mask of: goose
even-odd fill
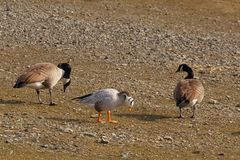
[[[38,98],[39,103],[41,104],[43,103],[40,97],[40,89],[47,89],[49,90],[50,98],[50,104],[48,105],[56,105],[53,101],[52,94],[53,87],[56,85],[59,80],[62,80],[63,84],[63,90],[65,93],[66,88],[70,85],[71,81],[70,77],[71,71],[71,66],[67,63],[61,63],[57,65],[57,66],[51,63],[38,63],[34,65],[33,65],[29,68],[22,74],[18,77],[16,82],[13,88],[17,88],[28,87],[36,90],[36,91]]]
[[[118,90],[110,88],[106,88],[108,89],[102,89],[89,94],[84,95],[79,97],[74,98],[71,100],[79,100],[81,104],[82,103],[94,108],[98,113],[98,117],[97,122],[101,122],[101,111],[107,111],[108,118],[107,121],[111,123],[117,123],[117,121],[111,119],[110,112],[117,107],[125,104],[126,105],[130,108],[129,109],[130,112],[134,104],[134,100],[133,99],[129,94],[128,92],[124,91],[119,92]]]
[[[176,86],[174,90],[174,97],[176,104],[180,111],[179,118],[182,118],[182,108],[184,107],[191,106],[192,110],[192,114],[191,118],[194,118],[195,116],[196,105],[199,104],[200,104],[204,97],[204,88],[201,82],[198,80],[194,78],[194,74],[192,69],[186,64],[180,64],[176,72],[187,72],[188,74],[184,79],[179,81]]]

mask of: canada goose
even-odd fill
[[[39,103],[43,103],[40,97],[40,89],[49,89],[50,99],[50,104],[48,105],[55,105],[55,103],[53,103],[52,96],[52,92],[53,88],[57,83],[60,80],[64,81],[63,82],[63,90],[65,93],[66,88],[70,85],[71,81],[70,77],[71,71],[71,66],[67,63],[61,63],[57,65],[57,66],[51,63],[37,63],[26,70],[23,74],[19,76],[14,87],[15,88],[29,87],[35,89],[37,93]]]
[[[179,119],[180,118],[182,117],[182,113],[181,110],[183,107],[190,106],[192,107],[192,114],[191,118],[194,118],[195,114],[196,104],[198,104],[203,100],[204,94],[204,88],[202,84],[199,80],[195,79],[194,80],[194,75],[193,71],[189,66],[185,64],[180,64],[176,72],[180,72],[184,71],[188,73],[188,75],[184,78],[186,79],[181,80],[178,83],[174,91],[174,98],[176,102],[176,106],[179,107],[180,111]]]
[[[107,111],[108,116],[108,120],[106,121],[113,123],[117,123],[117,121],[112,120],[110,115],[110,111],[121,105],[125,104],[129,106],[129,110],[130,112],[134,104],[134,102],[133,98],[129,96],[129,93],[125,91],[119,92],[118,90],[114,89],[102,89],[95,92],[89,94],[74,98],[71,100],[78,100],[82,103],[95,108],[95,109],[98,113],[98,117],[97,122],[101,122],[100,116],[101,111]]]

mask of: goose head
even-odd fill
[[[130,113],[134,104],[134,99],[130,96],[128,92],[124,91],[123,91],[118,94],[124,98],[124,104],[128,106],[129,108]]]
[[[187,72],[188,73],[187,77],[184,78],[186,79],[191,79],[195,76],[194,75],[192,68],[190,67],[186,64],[180,64],[176,72]]]
[[[63,91],[65,92],[67,87],[70,85],[71,81],[70,75],[71,73],[71,66],[67,63],[60,63],[59,65],[58,63],[58,68],[62,69],[64,71],[62,79],[63,83]]]

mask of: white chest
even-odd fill
[[[34,82],[36,83],[31,83],[26,85],[27,87],[35,89],[43,89],[47,87],[43,85],[42,82]]]

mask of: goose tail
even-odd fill
[[[179,107],[183,107],[187,106],[190,102],[186,97],[187,96],[184,96],[180,98],[176,103],[177,106]]]
[[[22,82],[16,82],[16,84],[12,87],[15,88],[19,88],[24,87],[24,83]]]
[[[86,99],[92,95],[92,94],[93,93],[89,94],[77,97],[72,99],[73,100],[77,100],[84,101],[82,100]]]

